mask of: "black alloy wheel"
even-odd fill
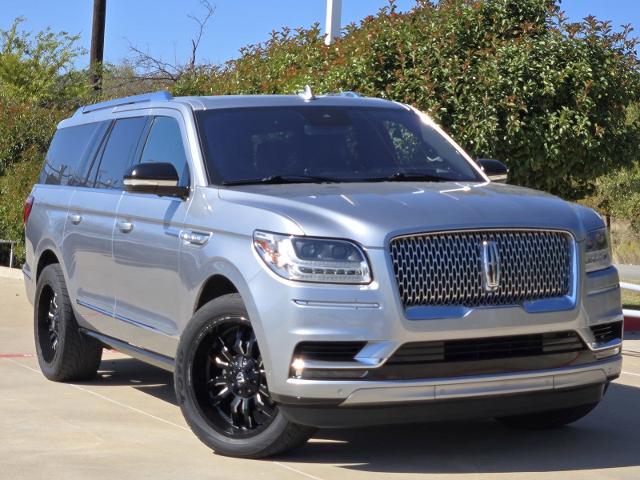
[[[216,328],[204,335],[196,349],[192,369],[192,378],[194,391],[199,407],[213,428],[226,435],[238,438],[252,436],[264,430],[272,421],[276,412],[276,408],[269,394],[264,367],[254,332],[247,320],[242,317],[224,317]]]
[[[52,361],[55,355],[59,342],[60,310],[58,304],[58,297],[51,287],[47,286],[42,291],[39,301],[40,307],[38,310],[38,325],[41,351],[44,359],[48,362]]]

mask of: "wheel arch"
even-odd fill
[[[226,294],[239,293],[238,289],[234,283],[226,276],[220,273],[216,273],[209,276],[202,286],[196,300],[193,310],[194,313],[207,303]]]
[[[44,269],[46,267],[52,264],[61,264],[60,260],[58,256],[54,250],[50,248],[46,248],[39,254],[36,270],[36,283],[39,278],[41,273]]]
[[[202,306],[208,302],[223,295],[233,293],[239,294],[244,304],[260,345],[265,345],[267,333],[264,328],[263,323],[250,287],[247,281],[238,268],[226,259],[218,256],[210,258],[198,273],[190,272],[193,276],[191,278],[199,277],[203,280],[198,282],[197,294],[191,300],[190,306],[191,316]],[[270,352],[266,349],[262,352],[263,360],[269,372],[271,364]],[[190,307],[186,304],[185,309]],[[186,324],[182,328],[186,328]]]

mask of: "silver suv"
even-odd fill
[[[594,211],[540,192],[503,184],[506,170],[498,161],[473,160],[426,115],[404,104],[346,94],[316,96],[308,90],[299,96],[172,97],[166,91],[85,106],[59,124],[39,179],[25,205],[26,243],[25,284],[34,306],[35,339],[41,370],[52,381],[73,381],[96,375],[104,345],[174,372],[176,397],[188,424],[203,442],[221,454],[255,458],[276,454],[304,443],[318,427],[346,427],[473,417],[493,417],[515,428],[552,428],[576,421],[593,409],[621,370],[622,317],[618,280],[602,219]]]

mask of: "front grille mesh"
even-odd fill
[[[517,305],[526,301],[564,296],[568,294],[571,282],[572,238],[568,233],[552,231],[488,231],[481,231],[436,233],[394,238],[390,244],[390,251],[400,295],[405,307],[420,306],[462,306],[473,307],[487,305]],[[501,277],[499,287],[493,291],[486,291],[483,285],[482,241],[495,241],[499,252]]]

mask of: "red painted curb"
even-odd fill
[[[640,317],[636,317],[628,316],[628,315],[624,317],[624,331],[627,332],[640,332]]]

